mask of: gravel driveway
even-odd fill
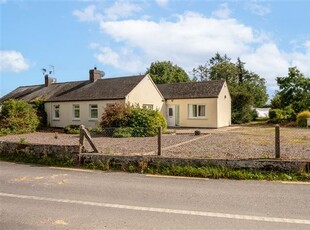
[[[194,130],[188,129],[180,129],[176,130],[177,134],[164,134],[162,137],[162,156],[185,157],[218,158],[227,159],[269,158],[274,158],[274,127],[266,126],[251,127],[239,126],[220,129],[201,129],[202,136],[194,136]],[[157,137],[133,138],[120,138],[98,137],[92,137],[98,149],[104,154],[127,155],[137,155],[156,154],[157,150]],[[290,128],[281,128],[281,158],[286,159],[291,159],[310,160],[310,129]],[[28,134],[12,135],[0,137],[0,141],[19,142],[22,138],[29,143],[35,143],[59,145],[78,145],[79,139],[79,135],[57,133],[57,140],[54,132],[38,132]],[[87,143],[86,148],[90,151],[90,147]]]

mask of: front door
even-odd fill
[[[171,127],[174,127],[176,125],[175,122],[175,105],[171,105],[167,106],[167,125]]]

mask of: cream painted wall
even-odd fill
[[[49,102],[45,103],[45,110],[48,116],[48,125],[51,127],[64,127],[68,125],[79,125],[83,124],[86,127],[90,127],[95,128],[100,123],[101,117],[105,107],[109,104],[114,104],[117,100],[103,100],[99,101],[81,101],[59,102]],[[98,104],[98,119],[90,119],[90,104]],[[76,121],[73,117],[73,105],[80,105],[80,119]],[[53,105],[60,105],[60,116],[59,120],[53,119]],[[119,100],[120,102],[124,102],[124,100]]]
[[[179,126],[182,127],[197,127],[214,128],[218,128],[217,123],[217,98],[204,98],[200,99],[180,99],[168,100],[166,101],[166,105],[179,105],[179,112],[180,110],[179,119]],[[189,114],[188,107],[189,104],[194,104],[205,105],[206,107],[206,117],[204,118],[189,118]],[[165,116],[167,117],[167,113]]]
[[[153,109],[156,110],[162,111],[162,110],[164,103],[164,99],[154,83],[151,78],[147,75],[127,96],[126,98],[126,102],[128,102],[131,104],[138,104],[142,107],[143,104],[151,104],[153,105]]]
[[[218,115],[217,113],[218,119],[218,127],[223,127],[232,125],[231,124],[231,97],[226,83],[224,83],[223,87],[219,95],[218,100],[217,107],[218,105]]]

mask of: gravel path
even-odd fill
[[[194,130],[187,129],[177,130],[177,135],[166,134],[162,136],[162,156],[185,157],[218,158],[225,159],[271,158],[274,158],[274,128],[269,126],[265,127],[249,127],[241,126],[239,127],[232,127],[221,129],[211,130],[205,129],[201,130],[203,134],[202,136],[194,136]],[[104,154],[126,155],[130,154],[137,155],[156,154],[157,150],[157,137],[133,138],[122,138],[92,137],[98,149]],[[310,160],[310,129],[286,128],[281,128],[281,158],[286,159],[291,159]],[[57,140],[54,132],[37,132],[28,134],[12,135],[0,137],[0,141],[19,142],[23,138],[29,143],[61,145],[78,145],[79,139],[79,135],[57,133]],[[89,145],[86,143],[86,149],[91,150]],[[173,149],[168,147],[176,145]]]

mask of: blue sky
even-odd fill
[[[53,70],[58,82],[82,80],[88,79],[88,71],[95,66],[99,69],[105,71],[107,77],[125,76],[144,73],[151,62],[169,60],[183,68],[189,73],[195,67],[204,63],[217,52],[228,55],[235,62],[239,56],[242,61],[246,63],[245,67],[265,78],[267,82],[268,91],[271,96],[277,88],[275,80],[276,76],[286,76],[290,66],[297,66],[306,76],[310,76],[310,0],[297,1],[290,0],[282,1],[221,1],[205,0],[195,1],[149,0],[133,1],[125,0],[109,1],[73,0],[69,1],[51,0],[0,0],[1,33],[0,70],[0,97],[6,94],[19,86],[42,84],[44,81],[41,69]]]

